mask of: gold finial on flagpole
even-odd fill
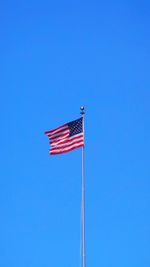
[[[84,109],[85,111],[85,107],[84,106],[80,106],[80,110],[81,110],[80,114],[83,115],[85,114]]]

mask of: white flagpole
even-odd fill
[[[84,147],[82,147],[82,192],[81,213],[81,232],[82,230],[81,235],[81,257],[82,267],[85,267],[86,266],[86,262],[85,245],[85,190],[84,173]],[[84,106],[82,106],[80,107],[81,113],[81,115],[83,119],[83,136],[84,134],[84,114],[85,114],[84,110]]]

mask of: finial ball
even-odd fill
[[[84,106],[80,106],[80,110],[83,111],[84,111]]]

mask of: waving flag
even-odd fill
[[[78,119],[73,121],[72,121],[52,130],[47,131],[44,133],[48,136],[50,143],[51,147],[50,148],[50,155],[65,153],[77,148],[82,147],[84,146],[84,142],[83,123],[83,119],[82,117]]]

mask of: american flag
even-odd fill
[[[51,145],[49,153],[52,155],[58,154],[65,153],[77,148],[82,147],[84,146],[84,142],[83,123],[83,119],[82,117],[78,119],[73,121],[72,121],[52,130],[46,131],[45,133],[48,137]]]

